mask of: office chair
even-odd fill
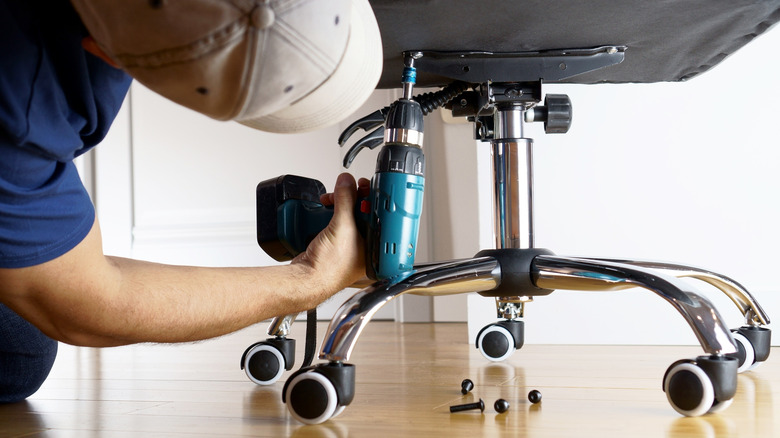
[[[421,264],[397,277],[380,279],[349,298],[333,316],[320,350],[321,365],[309,366],[309,359],[285,381],[282,397],[294,418],[313,425],[339,415],[351,402],[355,394],[354,365],[347,363],[361,332],[380,308],[401,294],[440,295],[475,292],[495,300],[499,321],[482,328],[474,343],[488,361],[503,361],[523,345],[525,304],[557,290],[612,291],[638,287],[646,289],[670,304],[687,321],[705,354],[671,363],[661,381],[671,407],[682,415],[695,416],[722,411],[730,405],[736,392],[737,375],[767,360],[771,343],[770,319],[752,295],[736,281],[715,272],[683,265],[640,260],[568,257],[535,246],[533,204],[533,140],[524,136],[524,124],[542,122],[547,133],[566,133],[571,122],[572,106],[566,95],[542,95],[543,83],[603,83],[685,81],[703,72],[780,20],[780,2],[707,2],[675,10],[667,5],[639,2],[585,2],[579,6],[564,2],[481,2],[476,6],[466,1],[426,2],[372,1],[384,42],[385,64],[380,88],[399,87],[401,71],[412,66],[417,71],[417,84],[427,87],[457,86],[437,96],[436,105],[473,122],[475,139],[491,143],[493,182],[495,248],[481,251],[470,259]],[[294,314],[274,319],[268,332],[273,337],[249,347],[242,358],[242,366],[257,384],[271,384],[292,368],[292,345],[287,337]],[[731,331],[713,304],[681,278],[691,278],[705,282],[727,295],[744,317],[745,325]],[[358,121],[347,129],[346,136],[385,121],[374,114]],[[356,143],[357,151],[379,139],[373,132]]]

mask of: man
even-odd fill
[[[354,111],[374,88],[381,70],[381,46],[378,29],[367,0],[295,0],[279,1],[225,0],[72,0],[0,0],[0,209],[0,402],[23,400],[37,390],[47,376],[56,355],[56,341],[85,346],[113,346],[139,342],[187,342],[219,336],[275,316],[310,309],[364,275],[363,251],[352,213],[356,195],[355,179],[345,174],[339,177],[334,192],[324,200],[335,205],[334,219],[305,252],[288,265],[254,268],[202,268],[164,265],[108,256],[102,252],[99,224],[71,160],[101,142],[121,104],[132,77],[165,97],[219,120],[236,120],[251,127],[274,132],[296,132],[315,129],[335,122]]]

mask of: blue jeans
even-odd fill
[[[53,365],[57,352],[57,342],[49,338],[31,324],[4,305],[0,303],[0,403],[6,403],[24,400],[38,390],[48,375]]]

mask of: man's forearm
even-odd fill
[[[317,277],[305,263],[255,268],[209,268],[165,265],[122,258],[108,257],[95,250],[101,246],[97,226],[80,245],[65,256],[43,265],[14,271],[23,279],[3,277],[13,293],[4,295],[4,302],[54,339],[77,345],[94,346],[110,346],[141,342],[187,342],[223,335],[274,316],[302,311],[315,306],[335,291],[317,281]]]
[[[312,300],[312,290],[307,294],[302,293],[301,288],[311,286],[308,269],[300,264],[255,268],[209,268],[162,265],[126,259],[111,258],[111,262],[121,274],[121,283],[111,300],[105,303],[83,303],[91,309],[82,309],[77,313],[82,320],[68,332],[79,334],[76,344],[102,346],[141,342],[181,342],[201,340],[226,334],[274,316],[298,312],[314,307],[330,294],[323,290]],[[85,314],[93,316],[88,320],[83,320]]]

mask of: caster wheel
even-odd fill
[[[344,410],[345,406],[338,406],[337,393],[334,385],[326,376],[314,371],[310,371],[299,374],[292,379],[287,386],[285,397],[290,414],[297,420],[305,424],[319,424],[339,414]]]
[[[245,352],[242,367],[250,380],[259,385],[271,385],[280,379],[284,372],[286,367],[286,363],[282,354],[276,347],[266,344],[260,343],[252,346]]]
[[[685,416],[699,416],[708,413],[721,412],[731,405],[737,390],[737,379],[738,359],[734,357],[710,355],[711,356],[700,356],[695,359],[680,360],[672,364],[667,370],[663,380],[663,389],[667,396],[668,401],[677,412]]]
[[[695,363],[684,362],[674,364],[669,368],[663,383],[663,387],[669,402],[676,411],[682,415],[692,417],[704,415],[714,407],[715,397],[713,385],[708,375]]]
[[[738,351],[735,356],[739,360],[738,373],[742,373],[754,368],[759,362],[756,361],[756,356],[754,348],[750,340],[736,330],[731,333],[736,342]]]
[[[503,326],[496,324],[491,324],[482,329],[477,338],[477,347],[484,357],[491,361],[498,362],[503,361],[512,355],[515,350],[515,340],[511,333]]]

